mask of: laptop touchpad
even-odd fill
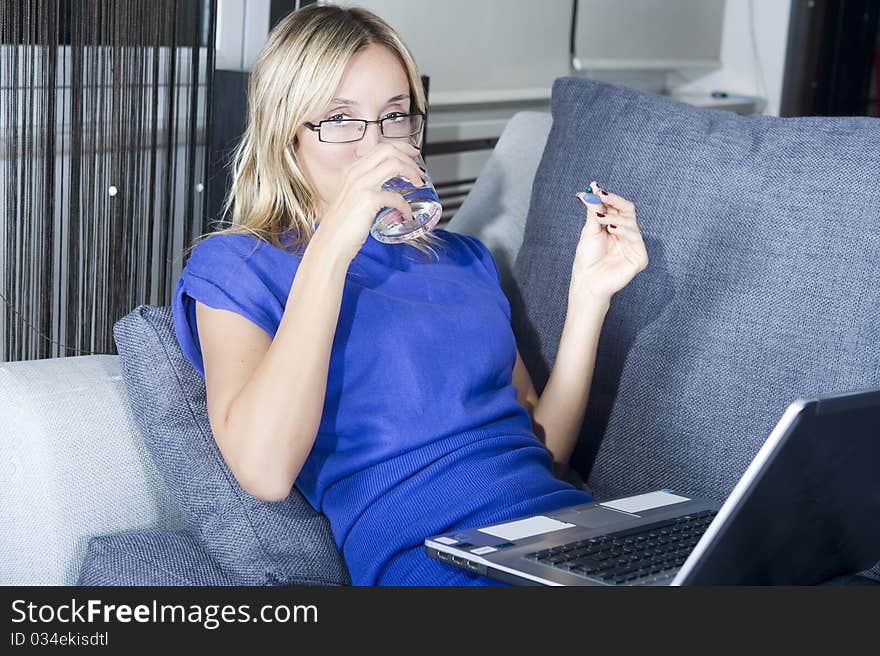
[[[623,521],[630,517],[619,512],[599,507],[592,507],[566,517],[565,519],[578,525],[590,528],[600,528],[604,526]]]

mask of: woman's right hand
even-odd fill
[[[380,189],[388,179],[397,176],[405,177],[418,186],[423,186],[422,171],[413,158],[421,151],[407,141],[397,142],[378,142],[374,148],[351,164],[344,174],[340,191],[335,200],[327,206],[324,216],[320,218],[320,229],[318,233],[324,243],[329,243],[331,248],[349,261],[353,260],[361,248],[380,209],[384,207],[396,208],[406,217],[410,217],[412,213],[410,206],[400,193]]]

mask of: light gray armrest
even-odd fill
[[[74,585],[90,536],[135,528],[182,526],[175,507],[144,447],[130,411],[117,355],[95,355],[5,363],[0,366],[0,549],[0,585]]]
[[[477,237],[492,251],[500,274],[502,287],[507,295],[511,297],[513,265],[522,242],[531,196],[532,185],[552,123],[552,116],[546,112],[524,111],[514,115],[507,124],[492,153],[467,197],[452,219],[444,227],[448,230]]]

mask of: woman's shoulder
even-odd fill
[[[482,242],[476,237],[442,228],[435,228],[431,232],[440,238],[444,252],[450,257],[454,259],[463,259],[470,262],[476,256],[482,256],[484,252],[488,250]]]
[[[246,233],[232,232],[215,232],[203,237],[192,248],[186,265],[192,267],[208,266],[212,268],[220,266],[242,266],[250,268],[259,268],[276,266],[283,260],[298,259],[302,255],[291,246],[284,247],[287,242],[281,242],[282,247],[277,246],[266,239]]]
[[[191,256],[203,259],[221,259],[228,258],[245,259],[251,257],[266,246],[271,246],[266,242],[256,237],[245,233],[219,232],[211,233],[198,240],[191,250]]]
[[[462,233],[453,232],[445,229],[438,229],[436,232],[450,243],[450,252],[460,258],[463,264],[472,264],[479,263],[493,278],[497,279],[498,275],[497,269],[492,252],[481,239],[475,236]]]

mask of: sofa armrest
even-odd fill
[[[553,119],[549,112],[523,111],[515,114],[507,123],[491,155],[463,203],[454,216],[444,227],[450,231],[477,237],[491,250],[498,267],[502,287],[510,299],[513,285],[512,269],[523,240],[523,234],[531,197],[533,180],[542,156]]]
[[[176,509],[142,443],[141,436],[131,416],[117,355],[91,355],[5,363],[0,366],[0,426],[5,427],[0,445],[0,543],[0,585],[70,585],[76,582],[89,538],[96,535],[135,528],[179,528],[183,526]]]

